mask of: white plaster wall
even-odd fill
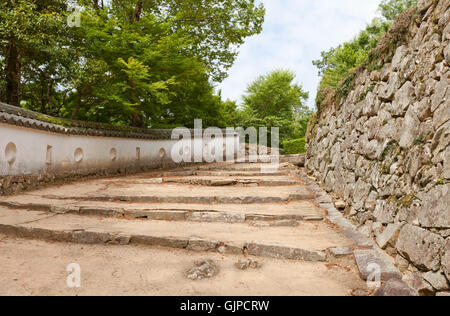
[[[4,124],[0,124],[0,176],[27,174],[35,174],[47,172],[51,173],[92,171],[106,169],[161,165],[165,162],[171,162],[172,147],[179,141],[175,140],[145,140],[122,138],[83,136],[73,136],[47,132],[33,129]],[[235,136],[226,136],[225,139],[217,138],[206,141],[200,139],[183,141],[184,146],[196,147],[195,152],[201,152],[201,148],[222,147],[224,143],[228,144],[231,151],[238,147],[239,141]],[[10,163],[6,160],[15,154],[7,151],[7,145],[13,143],[16,149],[15,161]],[[83,152],[83,158],[82,162],[76,162],[75,153],[79,147]],[[51,145],[51,161],[47,161],[48,157],[47,149]],[[112,160],[111,151],[114,147],[116,154],[116,159]],[[138,159],[137,148],[140,148],[140,159]],[[161,155],[164,150],[165,156]]]

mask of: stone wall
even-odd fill
[[[324,94],[324,101],[316,117],[309,125],[306,168],[309,174],[320,180],[326,189],[346,201],[345,215],[359,225],[360,230],[377,241],[378,245],[395,258],[397,265],[405,275],[405,279],[423,294],[449,291],[450,269],[450,47],[450,0],[422,0],[417,8],[412,9],[400,16],[376,49],[371,53],[367,62],[353,73],[336,92]]]

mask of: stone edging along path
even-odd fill
[[[344,235],[354,241],[358,248],[353,250],[353,254],[361,276],[364,280],[368,280],[374,271],[373,269],[374,265],[379,268],[380,276],[380,281],[388,281],[392,279],[397,279],[401,280],[403,275],[394,265],[393,260],[378,247],[375,242],[358,231],[357,227],[344,217],[344,215],[336,209],[331,196],[317,184],[309,179],[303,172],[299,172],[302,181],[307,185],[308,189],[317,194],[316,203],[327,211],[326,218],[333,224],[340,228]]]

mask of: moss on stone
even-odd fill
[[[415,200],[417,200],[417,197],[413,194],[409,194],[402,197],[402,198],[397,201],[397,206],[405,208],[410,208]]]
[[[354,87],[354,86],[357,76],[356,72],[352,72],[346,77],[345,77],[338,87],[336,92],[337,100],[341,100],[347,97],[350,92]]]

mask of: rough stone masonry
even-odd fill
[[[417,273],[424,279],[426,286],[431,289],[428,293],[441,295],[449,292],[450,268],[450,54],[450,0],[422,0],[417,7],[406,12],[399,17],[363,66],[359,67],[342,85],[336,93],[330,91],[324,97],[318,113],[309,126],[306,167],[309,174],[320,180],[328,191],[345,200],[347,205],[345,215],[358,224],[362,232],[375,239],[380,247],[395,258],[397,265],[405,275],[404,280],[416,280],[408,284],[418,290],[423,290],[423,282],[417,282]]]

